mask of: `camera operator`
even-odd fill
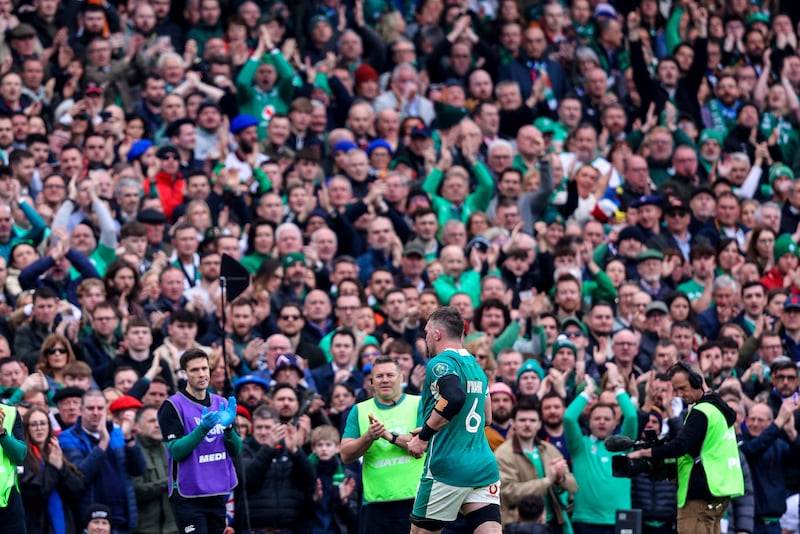
[[[632,487],[631,496],[633,509],[642,509],[643,521],[643,533],[650,534],[671,533],[675,532],[675,518],[677,509],[676,498],[676,485],[674,481],[666,480],[653,480],[649,473],[640,473],[631,480]],[[649,411],[640,439],[646,439],[645,432],[653,431],[657,434],[661,433],[664,416],[662,411],[654,405]]]
[[[684,427],[675,439],[663,445],[632,452],[628,456],[632,459],[651,457],[655,460],[678,457],[678,511],[677,520],[679,533],[720,532],[720,520],[725,512],[731,497],[742,495],[744,491],[744,483],[734,428],[736,413],[715,393],[706,389],[703,377],[688,364],[682,361],[670,367],[669,374],[674,390],[690,408]]]

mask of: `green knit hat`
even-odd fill
[[[556,341],[553,345],[552,350],[552,355],[554,356],[558,353],[560,349],[565,348],[571,349],[573,353],[577,358],[577,349],[575,345],[569,339],[566,335],[561,334],[557,337]]]
[[[527,359],[519,369],[517,375],[517,384],[519,383],[520,379],[524,373],[529,372],[534,372],[538,375],[540,380],[544,379],[545,374],[544,370],[539,363],[539,362],[534,359]]]
[[[437,118],[437,127],[441,130],[446,130],[458,124],[462,119],[468,115],[467,109],[463,107],[458,107],[437,102],[434,105]]]
[[[793,240],[791,234],[781,234],[776,240],[774,244],[773,254],[774,260],[776,262],[783,256],[791,253],[800,258],[800,254],[798,251],[798,246]]]
[[[711,129],[705,129],[701,132],[698,143],[699,146],[703,145],[706,141],[711,140],[715,140],[721,146],[723,145],[724,141],[723,135],[719,131]]]
[[[777,163],[772,166],[769,171],[768,176],[770,186],[772,186],[776,180],[782,177],[787,177],[790,179],[794,179],[794,174],[791,168],[786,165],[781,163]]]

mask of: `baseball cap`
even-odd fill
[[[660,301],[653,301],[646,307],[645,314],[646,317],[654,313],[662,313],[666,315],[669,313],[667,307],[665,303]]]
[[[428,127],[423,124],[419,123],[412,128],[410,135],[411,138],[431,138],[431,133]]]
[[[417,255],[423,258],[426,256],[424,246],[420,243],[416,241],[412,241],[405,245],[403,252],[403,256]]]
[[[564,319],[561,323],[561,331],[566,330],[567,326],[571,325],[575,325],[581,330],[584,336],[588,336],[588,329],[586,325],[576,317],[572,316],[573,317],[568,317]]]
[[[795,309],[800,309],[800,295],[791,295],[785,300],[783,308],[784,310]]]
[[[146,209],[140,211],[137,215],[137,221],[141,223],[150,224],[167,224],[167,219],[163,212],[151,209]]]
[[[658,195],[643,195],[636,199],[631,202],[630,206],[634,208],[638,208],[647,205],[653,205],[661,207],[662,203],[662,198]]]

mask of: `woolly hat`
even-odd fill
[[[784,255],[790,253],[800,257],[800,253],[798,253],[798,246],[793,240],[791,234],[781,234],[774,243],[773,254],[774,261],[776,261]]]
[[[571,350],[576,357],[577,355],[577,349],[575,345],[569,339],[566,335],[561,334],[557,338],[555,343],[553,344],[552,351],[553,357],[558,353],[561,348],[567,348]]]
[[[534,359],[527,359],[519,369],[517,375],[517,384],[519,383],[520,379],[524,373],[529,372],[533,372],[537,374],[540,380],[544,378],[545,374],[544,370],[539,363],[539,362]]]

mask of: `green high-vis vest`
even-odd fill
[[[364,500],[368,503],[414,499],[423,469],[423,458],[415,459],[405,450],[383,439],[377,439],[364,454],[362,478],[364,489]],[[395,406],[379,405],[374,398],[362,402],[357,405],[357,412],[360,435],[368,434],[370,422],[368,418],[370,414],[383,424],[388,431],[406,435],[417,427],[417,416],[420,397],[404,394]]]
[[[708,422],[707,432],[700,452],[699,467],[704,470],[711,494],[717,497],[736,497],[744,494],[744,482],[736,436],[733,427],[729,426],[722,412],[710,403],[702,402],[695,405],[692,409],[697,409],[706,415]],[[689,455],[684,455],[678,459],[678,506],[682,508],[685,504],[691,471],[695,463],[695,458]]]
[[[17,466],[8,456],[0,450],[0,508],[7,507],[12,489],[18,487],[17,476]],[[17,415],[16,409],[1,404],[0,407],[5,413],[5,417],[2,425],[8,436],[12,436],[14,423]]]

